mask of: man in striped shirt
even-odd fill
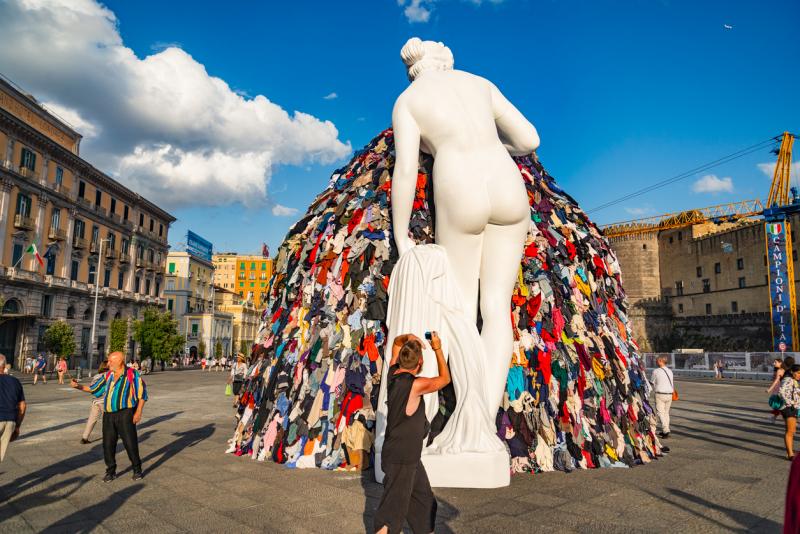
[[[73,378],[71,387],[90,393],[97,398],[103,398],[103,444],[106,473],[103,482],[110,482],[116,478],[116,448],[118,439],[121,439],[132,465],[134,481],[143,478],[136,426],[141,420],[144,405],[148,398],[145,384],[138,371],[125,366],[124,356],[122,352],[113,352],[108,357],[108,371],[97,378],[91,386],[79,385]]]

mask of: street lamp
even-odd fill
[[[97,308],[98,302],[100,284],[99,279],[100,274],[99,270],[100,264],[103,258],[103,243],[107,241],[110,242],[110,237],[105,239],[100,239],[99,242],[98,258],[96,267],[95,280],[95,290],[93,316],[91,334],[88,367],[88,375],[90,379],[92,376],[92,370],[94,347],[96,331]]]

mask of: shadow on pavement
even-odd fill
[[[8,505],[0,507],[0,524],[23,511],[35,508],[49,505],[55,502],[68,497],[75,493],[94,477],[80,477],[76,476],[59,482],[28,495],[26,495],[24,504],[19,502],[12,505]],[[70,488],[64,493],[60,493],[64,488]],[[8,499],[2,499],[3,503],[8,503]]]
[[[774,454],[767,452],[758,450],[744,446],[743,443],[746,443],[758,446],[770,447],[769,441],[761,440],[752,440],[743,438],[738,436],[734,436],[711,431],[709,428],[698,428],[681,424],[672,424],[671,427],[680,431],[676,435],[685,435],[703,442],[708,442],[729,447],[744,450],[756,454],[767,456],[774,456]],[[723,439],[736,441],[733,443],[719,441]],[[781,450],[782,452],[782,440],[780,440]],[[708,427],[714,426],[709,424]]]
[[[743,411],[752,412],[764,415],[770,411],[768,409],[754,408],[728,405],[724,404],[714,403],[700,401],[686,400],[683,398],[678,402],[684,403],[688,403],[697,404],[703,406],[707,406],[719,408],[727,410],[732,410],[741,412]],[[766,406],[766,401],[764,402],[765,406]]]
[[[23,433],[20,437],[20,441],[39,435],[50,432],[55,431],[72,426],[84,423],[86,419],[82,418],[76,420],[49,427],[44,428],[27,433]]]
[[[141,491],[144,486],[143,484],[138,484],[123,489],[110,495],[98,503],[86,508],[77,511],[49,526],[42,530],[43,533],[82,532],[90,532],[95,527],[117,510],[131,497]]]
[[[137,429],[147,428],[148,427],[153,426],[172,419],[181,414],[185,412],[180,411],[178,412],[174,412],[149,419],[137,425]]]
[[[149,473],[155,470],[164,463],[185,449],[191,447],[200,443],[211,436],[215,430],[215,423],[210,423],[205,426],[182,432],[178,432],[171,434],[178,438],[150,453],[146,456],[142,458],[143,470],[145,474]],[[130,466],[119,474],[122,475],[130,470]],[[148,463],[154,459],[156,459],[152,464]]]

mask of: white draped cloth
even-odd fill
[[[456,407],[442,431],[428,448],[423,449],[423,455],[499,452],[506,452],[505,446],[495,433],[495,415],[487,408],[484,367],[486,358],[483,343],[476,326],[463,305],[463,300],[452,273],[445,250],[440,245],[416,245],[401,257],[391,273],[389,288],[389,301],[387,321],[389,328],[378,406],[376,450],[382,449],[385,427],[388,364],[391,359],[391,347],[396,336],[411,333],[421,338],[429,331],[437,331],[442,339],[443,350],[448,361],[456,398]],[[437,376],[436,357],[430,349],[426,349],[421,376]],[[427,418],[430,422],[438,411],[438,395],[433,393],[425,396]]]

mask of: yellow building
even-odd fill
[[[260,312],[253,303],[244,299],[236,292],[216,286],[214,296],[216,310],[233,315],[233,342],[234,352],[241,352],[248,356],[257,334],[260,322]]]
[[[108,321],[116,317],[135,318],[145,305],[162,305],[164,261],[167,255],[169,226],[176,218],[113,179],[79,157],[81,135],[10,83],[0,78],[0,298],[0,351],[20,363],[23,358],[44,350],[43,332],[55,319],[65,319],[75,328],[79,359],[86,359],[90,351],[103,355],[107,344]],[[90,335],[92,321],[95,283],[100,286],[96,342],[92,346]],[[42,256],[44,265],[40,266],[34,255],[24,252],[33,244]]]
[[[238,293],[241,298],[251,302],[260,310],[268,297],[268,283],[273,271],[273,264],[271,259],[258,255],[241,255],[233,253],[222,253],[213,255],[213,261],[215,269],[214,282],[219,287]]]

